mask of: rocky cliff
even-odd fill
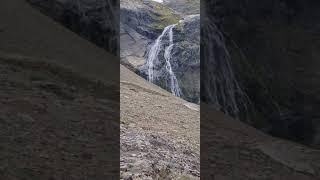
[[[137,68],[145,63],[145,55],[149,44],[150,44],[161,34],[165,27],[178,22],[181,17],[169,8],[159,3],[152,1],[148,1],[136,0],[132,1],[128,0],[121,0],[120,25],[120,37],[121,61],[128,66],[133,66],[136,71]]]
[[[121,0],[121,58],[124,64],[133,69],[139,74],[149,80],[150,69],[154,73],[151,78],[154,83],[169,91],[176,91],[176,94],[191,102],[199,102],[200,88],[200,24],[200,15],[186,15],[174,10],[164,3],[160,3],[149,0],[143,0],[131,1]],[[170,54],[165,55],[167,49],[165,49],[171,45]],[[172,45],[170,43],[170,34],[172,31]],[[189,7],[189,4],[184,4],[183,7]],[[166,30],[171,24],[172,28]],[[176,85],[178,87],[171,87]]]
[[[243,90],[248,96],[253,105],[255,113],[251,113],[251,116],[255,118],[254,126],[262,129],[274,135],[286,138],[306,144],[315,146],[319,145],[319,114],[318,110],[320,105],[318,89],[320,80],[318,71],[319,65],[318,61],[320,44],[318,32],[319,30],[319,2],[311,0],[305,1],[288,1],[284,0],[264,1],[245,1],[231,0],[221,1],[220,0],[203,2],[204,7],[203,11],[217,26],[223,34],[230,56],[235,76]]]

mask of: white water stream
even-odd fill
[[[245,92],[241,88],[234,74],[229,53],[226,47],[223,35],[215,25],[210,19],[206,19],[206,26],[202,26],[202,50],[202,57],[201,62],[203,65],[203,73],[201,77],[202,85],[201,93],[206,98],[206,102],[215,106],[219,110],[221,110],[230,115],[234,117],[239,118],[240,112],[244,112],[247,114],[250,102],[250,101]]]
[[[166,61],[166,69],[169,75],[169,87],[171,91],[172,94],[179,97],[181,96],[181,91],[176,77],[172,69],[171,63],[170,61],[172,56],[171,53],[174,45],[173,40],[173,28],[177,25],[176,24],[172,25],[166,26],[162,33],[156,40],[155,42],[150,49],[147,57],[146,62],[148,69],[148,80],[153,83],[154,83],[155,79],[154,67],[155,63],[158,59],[158,56],[161,50],[162,46],[166,45],[164,44],[163,43],[163,38],[168,36],[169,40],[169,45],[165,47],[164,57]]]

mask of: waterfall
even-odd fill
[[[202,101],[203,101],[214,106],[218,109],[234,117],[239,118],[240,113],[247,115],[248,109],[249,99],[246,94],[242,89],[239,84],[234,74],[230,59],[230,56],[225,44],[224,38],[222,34],[209,18],[204,24],[207,26],[202,27],[201,38],[203,39],[201,42],[201,64],[203,72],[201,76],[201,80],[202,82],[201,87]]]
[[[168,47],[166,47],[164,57],[166,61],[166,68],[169,74],[170,78],[170,86],[172,94],[176,96],[180,97],[180,90],[177,79],[173,71],[172,72],[171,62],[170,64],[171,56],[171,52],[173,48],[173,32],[172,30],[174,26],[169,30],[169,41],[170,43]]]
[[[174,45],[173,40],[173,29],[176,25],[175,23],[174,25],[170,25],[164,28],[164,29],[161,35],[157,38],[155,42],[152,46],[147,54],[146,64],[148,69],[148,80],[153,83],[154,83],[155,79],[155,75],[154,68],[155,62],[158,61],[158,56],[161,51],[162,46],[166,45],[163,42],[163,38],[167,36],[169,39],[169,45],[165,47],[164,56],[166,62],[165,63],[165,68],[169,76],[169,87],[172,94],[179,97],[181,96],[181,91],[176,77],[174,71],[173,73],[172,67],[170,61],[172,56],[171,53]]]

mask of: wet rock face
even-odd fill
[[[204,11],[217,25],[224,34],[236,77],[253,104],[256,112],[254,125],[272,134],[313,146],[319,146],[319,134],[320,114],[317,109],[320,107],[320,98],[317,90],[320,86],[320,77],[317,72],[320,65],[318,62],[319,56],[320,40],[317,34],[320,22],[319,20],[320,14],[318,10],[320,7],[319,1],[310,0],[304,1],[291,1],[281,0],[267,1],[218,0],[207,2],[205,6],[208,11]]]
[[[172,31],[173,37],[173,45],[172,50],[170,54],[170,61],[171,67],[177,79],[181,93],[181,97],[191,102],[198,103],[200,95],[200,15],[190,15],[192,16],[187,16],[173,27]],[[169,31],[161,38],[160,49],[158,55],[154,62],[154,69],[156,78],[155,83],[166,89],[170,92],[170,77],[168,73],[165,56],[166,50],[170,44]],[[148,79],[148,64],[146,63],[143,65],[138,67],[140,75]],[[146,49],[145,58],[148,58],[148,54],[155,42],[152,42]]]
[[[226,46],[225,39],[222,33],[215,24],[208,17],[202,21],[203,23],[201,27],[201,39],[202,37],[201,46],[201,65],[202,69],[201,76],[201,102],[208,104],[218,110],[223,112],[236,119],[240,119],[248,123],[252,120],[250,116],[251,110],[252,109],[250,101],[240,85],[238,80],[235,75],[230,56],[229,52]]]
[[[145,55],[148,45],[152,43],[161,33],[166,26],[173,24],[178,22],[180,16],[170,9],[158,3],[149,0],[121,0],[120,15],[120,45],[121,53],[120,51],[121,63],[132,69],[130,70],[138,71],[137,68],[145,63]]]
[[[187,101],[198,103],[200,96],[200,15],[192,15],[184,18],[179,24],[176,31],[176,41],[174,47],[172,51],[172,59],[173,69],[176,75],[179,80],[183,98],[189,100]]]
[[[155,2],[150,1],[134,0],[121,0],[120,17],[120,31],[121,51],[120,55],[122,64],[124,64],[132,70],[137,71],[137,67],[143,65],[145,62],[145,53],[148,46],[151,43],[160,35],[164,27],[177,22],[178,20],[175,16],[174,11],[166,8]],[[160,13],[155,11],[154,6],[158,6],[159,9],[165,9]],[[167,21],[162,22],[161,19],[166,19]]]
[[[118,40],[119,31],[118,27],[119,21],[119,16],[118,12],[119,2],[115,0],[47,0],[43,1],[33,0],[27,0],[30,4],[39,9],[45,14],[53,18],[76,33],[94,43],[100,47],[105,49],[110,52],[116,55],[119,54],[119,38]]]
[[[172,70],[175,74],[181,89],[182,96],[181,97],[189,101],[199,103],[200,85],[200,16],[198,15],[187,16],[181,15],[164,4],[160,4],[152,1],[144,0],[137,0],[133,1],[123,0],[121,2],[121,59],[123,63],[135,70],[135,71],[146,79],[148,79],[148,67],[146,59],[148,58],[148,53],[154,44],[156,40],[163,32],[166,27],[170,25],[177,24],[173,29],[173,47],[171,52],[170,61],[172,68]],[[170,92],[170,76],[166,68],[165,50],[170,44],[168,35],[166,32],[161,40],[160,50],[154,63],[154,70],[157,74],[157,79],[155,83]]]

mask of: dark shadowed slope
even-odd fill
[[[224,114],[213,109],[204,104],[201,104],[201,174],[204,179],[210,179],[227,180],[246,180],[250,179],[255,180],[315,180],[320,178],[320,151],[311,149],[307,147],[291,142],[272,137],[261,132],[241,122],[226,117]]]
[[[89,79],[82,77],[63,68],[40,62],[33,62],[34,58],[29,59],[20,57],[8,57],[1,54],[0,59],[0,155],[0,179],[13,180],[24,179],[28,180],[39,179],[68,179],[72,180],[85,179],[117,179],[119,172],[118,138],[119,134],[119,111],[118,98],[110,99],[110,93],[117,94],[111,88],[100,83],[96,83]]]
[[[0,8],[0,50],[4,53],[32,57],[36,59],[40,59],[70,68],[74,71],[102,80],[115,80],[111,83],[118,83],[118,74],[118,70],[113,68],[119,63],[116,58],[103,50],[84,40],[68,30],[31,7],[29,4],[21,0],[2,0]]]
[[[119,72],[118,59],[79,37],[35,10],[22,0],[2,0],[0,8],[0,179],[14,180],[21,179],[68,179],[72,180],[85,179],[119,179],[119,144],[117,140],[119,136]]]

